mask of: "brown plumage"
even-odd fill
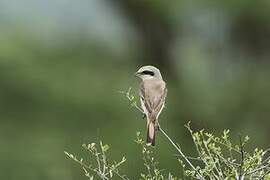
[[[153,147],[155,144],[155,132],[158,128],[158,118],[164,106],[165,99],[166,95],[166,85],[164,81],[163,80],[155,79],[147,79],[149,80],[144,80],[141,84],[140,92],[141,96],[141,101],[142,107],[146,115],[147,119],[147,135],[146,142],[147,144],[151,144]]]
[[[146,116],[147,120],[147,136],[146,141],[147,145],[151,145],[154,146],[155,144],[155,133],[158,128],[158,118],[164,106],[166,95],[167,93],[166,84],[162,79],[162,77],[158,69],[152,66],[144,66],[138,71],[141,75],[140,76],[142,80],[140,87],[140,92],[141,106]]]

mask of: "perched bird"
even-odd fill
[[[149,66],[143,66],[134,74],[142,80],[139,91],[140,96],[141,106],[147,119],[147,133],[146,144],[149,145],[155,146],[155,133],[159,128],[158,118],[161,112],[164,107],[165,100],[167,92],[166,84],[163,80],[159,69],[153,66],[147,65]]]

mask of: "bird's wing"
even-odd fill
[[[141,83],[140,93],[142,101],[144,104],[145,108],[151,117],[156,118],[162,109],[164,104],[167,92],[166,86],[164,82],[165,81],[152,81],[154,82],[150,82],[144,83],[146,82]]]
[[[148,111],[144,113],[151,113],[152,111],[149,101],[146,101],[147,98],[148,100],[148,96],[146,94],[144,83],[142,82],[140,86],[140,92],[139,92],[141,100],[142,106],[145,112],[146,111]]]
[[[159,99],[158,98],[158,102],[156,103],[154,108],[156,112],[159,112],[164,105],[167,94],[167,89],[165,86],[164,88]]]

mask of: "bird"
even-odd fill
[[[161,73],[159,69],[151,65],[145,65],[147,66],[143,66],[134,74],[142,80],[140,84],[139,93],[140,97],[141,107],[147,120],[146,146],[155,146],[155,141],[156,131],[160,129],[159,128],[158,118],[164,107],[167,91],[166,84],[162,77]]]

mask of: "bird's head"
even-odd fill
[[[144,66],[139,69],[135,74],[135,75],[143,80],[155,78],[158,79],[162,79],[162,77],[159,69],[153,66],[149,65],[145,66]]]

